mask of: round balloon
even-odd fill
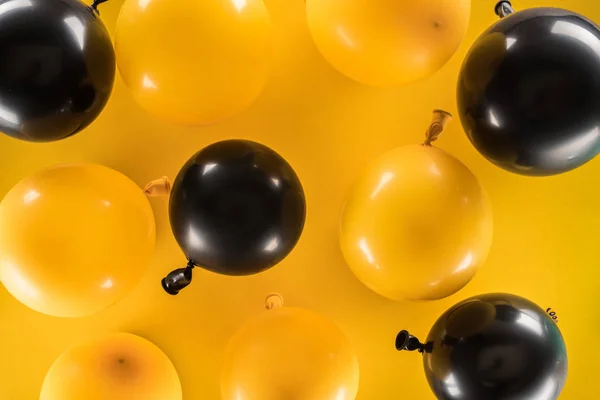
[[[96,11],[77,0],[0,0],[0,90],[0,131],[15,138],[36,142],[47,142],[66,138],[80,131],[93,122],[103,109],[112,91],[115,75],[115,55],[109,34]]]
[[[229,275],[250,275],[267,270],[285,258],[299,240],[305,222],[305,198],[301,183],[291,166],[276,152],[259,143],[242,140],[227,140],[212,144],[197,153],[184,165],[173,184],[170,196],[169,215],[173,234],[189,261],[188,267],[175,271],[163,280],[163,286],[168,293],[175,294],[191,281],[191,267],[198,266],[217,273]]]
[[[78,345],[66,351],[53,364],[47,374],[41,390],[40,400],[131,400],[135,399],[152,400],[182,400],[182,390],[177,372],[168,357],[157,346],[142,338],[131,334],[119,333],[110,335]]]
[[[585,17],[569,11],[553,8],[533,8],[513,13],[507,1],[496,9],[502,15],[507,15],[488,29],[474,42],[463,63],[458,81],[457,96],[460,116],[465,132],[477,150],[492,163],[512,173],[535,176],[553,175],[571,170],[591,160],[600,150],[600,80],[596,78],[600,67],[598,52],[600,45],[600,31],[597,25]]]
[[[132,289],[143,273],[153,251],[155,239],[155,226],[153,212],[141,189],[121,173],[100,165],[84,164],[53,166],[21,181],[9,191],[0,204],[0,280],[11,294],[28,307],[45,314],[62,317],[82,317],[98,312],[117,301]]]
[[[223,120],[245,109],[259,96],[268,77],[270,64],[271,30],[270,18],[262,0],[223,1],[219,0],[126,0],[121,10],[117,23],[115,42],[118,68],[124,81],[139,104],[150,113],[174,123],[189,125],[205,125]]]
[[[381,156],[369,167],[352,188],[342,213],[340,236],[340,244],[345,260],[357,277],[368,287],[381,295],[394,300],[435,300],[451,295],[466,285],[486,259],[491,244],[493,226],[491,209],[486,193],[472,172],[461,162],[444,151],[427,144],[440,133],[450,116],[446,112],[436,111],[425,144],[400,147]]]
[[[401,331],[396,338],[396,349],[401,350],[417,350],[425,355],[423,360],[427,379],[432,390],[438,399],[454,400],[467,399],[506,400],[518,399],[557,400],[565,382],[567,373],[567,358],[565,344],[557,325],[539,306],[524,298],[510,294],[495,293],[475,296],[460,302],[449,309],[435,322],[424,345],[406,331]]]
[[[311,34],[318,48],[329,63],[348,77],[363,84],[378,86],[402,85],[424,78],[438,71],[453,55],[462,41],[467,28],[470,14],[471,0],[414,0],[408,1],[386,0],[306,0],[307,19]]]
[[[291,307],[282,307],[266,311],[254,318],[238,331],[231,339],[226,350],[221,378],[222,400],[279,400],[284,399],[307,400],[324,400],[355,399],[358,391],[359,369],[357,358],[347,339],[337,326],[320,315],[308,310]]]

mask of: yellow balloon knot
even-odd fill
[[[144,194],[149,197],[160,197],[165,196],[169,194],[172,186],[170,180],[165,176],[160,178],[152,181],[147,184],[144,189]]]
[[[280,294],[276,293],[271,293],[266,297],[265,302],[265,307],[268,311],[269,310],[282,307],[283,305],[283,298]]]
[[[433,111],[432,121],[425,134],[426,139],[423,145],[426,146],[431,146],[431,143],[435,141],[443,131],[446,126],[452,119],[452,115],[448,112],[441,110],[437,109]]]

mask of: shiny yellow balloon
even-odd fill
[[[115,39],[115,48],[118,68],[125,83],[131,90],[138,103],[150,113],[174,123],[188,125],[205,125],[223,120],[245,109],[259,96],[268,77],[270,62],[271,40],[271,22],[263,0],[126,0],[118,17]]]
[[[306,8],[308,24],[315,43],[327,61],[345,75],[361,83],[374,86],[402,85],[425,78],[440,69],[454,54],[462,41],[467,28],[470,14],[471,0],[412,0],[408,1],[388,0],[306,0]]]
[[[155,240],[155,225],[153,212],[141,189],[121,173],[103,166],[90,164],[55,165],[21,181],[8,192],[0,204],[0,280],[11,294],[28,307],[45,314],[62,317],[80,317],[94,314],[117,301],[132,289],[143,273],[152,254]]]
[[[68,350],[57,359],[48,371],[41,390],[40,400],[182,400],[182,390],[177,372],[169,359],[157,346],[142,338],[131,334],[120,333],[111,335],[76,346]]]
[[[358,390],[359,370],[357,358],[346,337],[334,324],[318,314],[304,309],[291,307],[282,307],[263,312],[243,327],[233,336],[226,350],[221,382],[223,400],[351,400],[355,399]]]
[[[342,214],[340,236],[340,244],[345,260],[357,277],[368,287],[381,295],[394,300],[435,300],[451,295],[466,285],[486,259],[491,245],[493,226],[491,209],[487,195],[475,176],[464,164],[441,149],[425,145],[412,145],[395,149],[377,159],[358,181],[352,189]],[[429,132],[435,137],[440,133],[435,122]]]

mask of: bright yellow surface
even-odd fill
[[[492,212],[486,193],[471,171],[461,162],[437,147],[415,144],[396,148],[384,154],[369,166],[354,185],[343,209],[340,234],[340,244],[345,260],[359,279],[375,292],[394,300],[437,300],[453,294],[465,286],[485,261],[491,245],[493,224]]]
[[[169,359],[157,346],[145,339],[131,334],[119,333],[101,337],[75,345],[59,356],[50,369],[44,381],[39,400],[182,400],[182,391],[177,372]]]
[[[216,122],[235,114],[249,106],[257,97],[262,90],[269,74],[271,58],[271,26],[268,12],[262,0],[127,0],[124,4],[117,23],[115,41],[118,69],[123,79],[140,105],[155,115],[179,124],[200,125]]]
[[[129,293],[143,275],[154,250],[155,238],[155,220],[150,204],[136,184],[119,172],[101,165],[87,164],[56,165],[39,171],[16,184],[0,203],[0,281],[10,293],[29,307],[45,314],[61,317],[79,317],[92,315],[111,305]]]
[[[376,86],[401,85],[421,79],[435,72],[445,64],[459,47],[468,25],[471,6],[471,0],[417,0],[409,1],[387,0],[306,0],[307,20],[313,39],[325,58],[340,71],[358,82]]]
[[[315,312],[300,308],[287,306],[262,312],[238,330],[226,348],[221,380],[223,400],[322,400],[355,399],[359,386],[359,366],[355,352],[342,331],[332,322]]]
[[[140,109],[120,80],[111,100],[100,118],[82,133],[56,144],[31,144],[0,136],[1,162],[0,193],[6,193],[16,182],[40,169],[61,162],[85,161],[104,164],[123,172],[141,186],[166,174],[173,178],[183,163],[198,149],[216,140],[239,137],[260,141],[280,152],[294,167],[304,185],[308,204],[306,227],[296,249],[280,265],[260,275],[242,278],[219,276],[195,269],[193,285],[174,298],[163,293],[159,281],[171,270],[186,263],[170,232],[166,198],[151,199],[157,222],[157,248],[142,282],[127,298],[93,318],[65,320],[32,312],[0,288],[0,394],[11,400],[36,400],[46,372],[56,358],[71,345],[105,331],[125,330],[148,338],[169,356],[180,375],[185,400],[219,400],[220,369],[226,344],[235,331],[262,309],[265,294],[276,290],[284,296],[286,304],[315,309],[342,328],[357,351],[361,373],[358,400],[433,400],[423,373],[421,356],[414,353],[397,353],[393,342],[399,329],[408,329],[423,340],[437,317],[451,305],[473,294],[492,291],[515,292],[557,312],[569,355],[569,376],[561,400],[592,400],[600,391],[597,369],[600,347],[596,344],[600,328],[600,261],[598,239],[600,235],[600,158],[562,176],[535,179],[510,174],[490,164],[474,150],[455,119],[435,144],[463,161],[487,189],[494,214],[494,239],[487,262],[464,289],[445,300],[420,304],[390,301],[372,292],[358,281],[342,259],[337,237],[342,207],[350,187],[369,162],[394,147],[421,141],[433,108],[442,108],[457,116],[455,101],[456,75],[469,44],[496,18],[492,9],[495,1],[475,0],[465,41],[448,64],[429,79],[404,88],[376,89],[357,84],[336,72],[318,52],[308,32],[303,0],[267,0],[274,27],[274,68],[263,94],[251,108],[231,120],[206,128],[181,128],[161,122]],[[514,0],[515,8],[543,5],[568,7],[600,22],[600,2],[585,0]],[[112,0],[100,6],[101,13],[113,33],[120,1]]]

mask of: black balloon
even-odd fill
[[[467,299],[453,306],[440,317],[431,329],[424,345],[406,331],[401,331],[396,338],[396,349],[401,350],[418,351],[423,353],[425,371],[430,387],[438,399],[451,400],[477,399],[494,400],[510,400],[523,399],[552,400],[557,399],[566,381],[567,367],[566,348],[561,334],[556,324],[540,307],[528,300],[511,294],[485,294]]]
[[[109,34],[96,11],[77,0],[0,0],[0,131],[13,137],[27,141],[42,142],[54,141],[71,136],[89,125],[102,111],[111,93],[115,76],[115,54]]]
[[[508,171],[524,175],[541,176],[557,174],[571,170],[587,162],[600,152],[600,31],[597,25],[581,15],[557,8],[533,8],[513,13],[508,1],[503,1],[496,10],[501,15],[508,14],[483,33],[474,43],[465,58],[459,76],[457,91],[458,112],[465,132],[477,150],[491,162]]]
[[[212,144],[194,155],[183,167],[174,182],[170,197],[169,212],[171,227],[176,239],[192,266],[198,266],[217,273],[236,276],[254,274],[269,269],[288,255],[299,239],[305,222],[305,197],[300,181],[291,166],[277,153],[262,144],[243,140],[228,140]],[[189,266],[163,280],[163,287],[169,294],[174,294],[191,282],[191,270]]]

